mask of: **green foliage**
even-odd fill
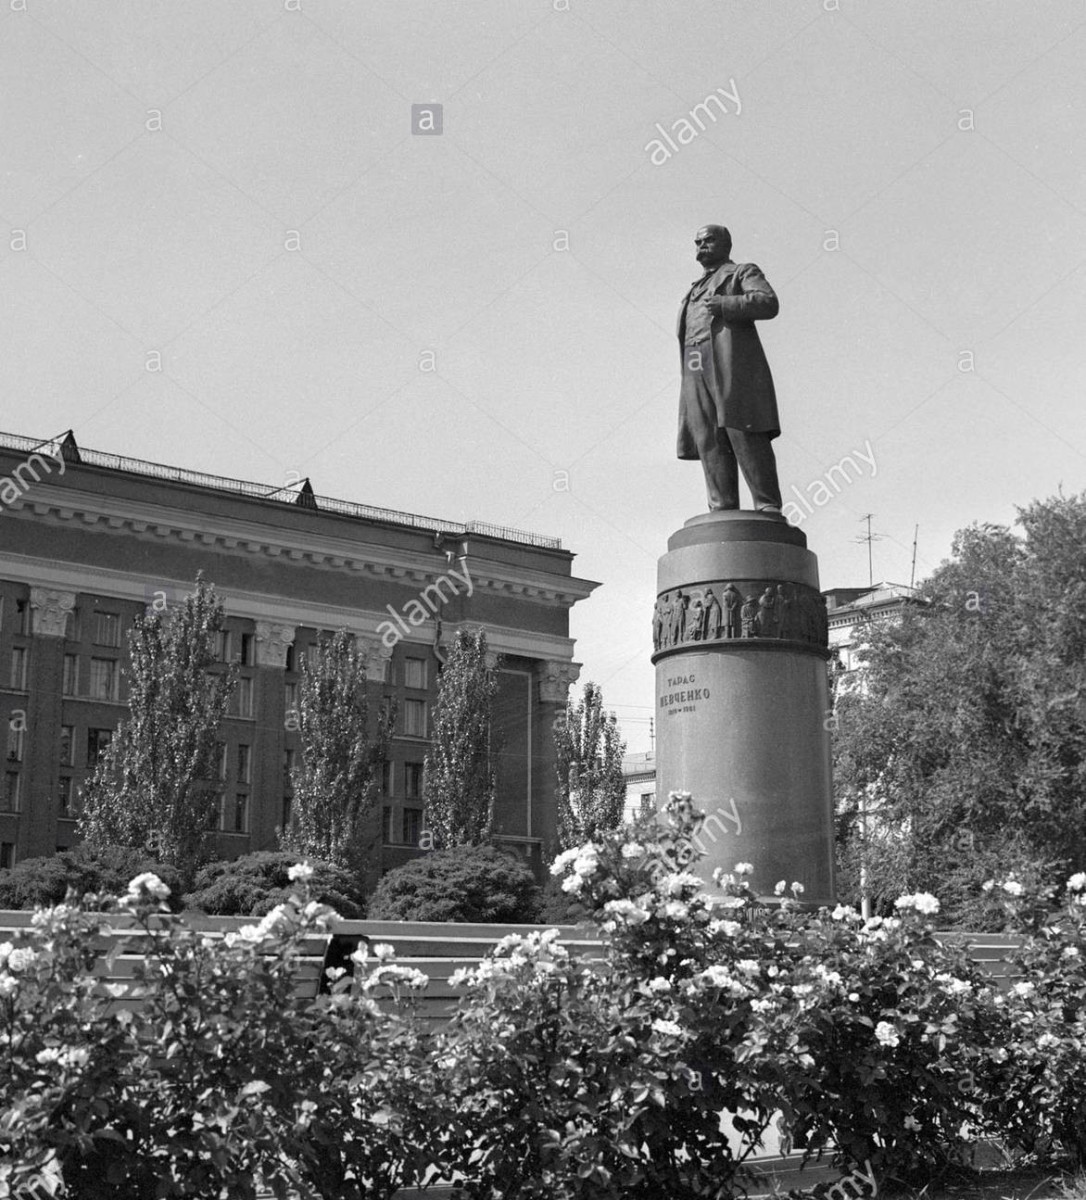
[[[154,861],[142,850],[120,847],[97,848],[80,846],[48,857],[24,859],[10,869],[0,871],[0,909],[30,909],[54,905],[64,901],[70,890],[77,898],[89,893],[115,893],[123,891],[130,879],[143,872],[154,871],[176,892],[181,880],[175,868]]]
[[[977,899],[980,883],[998,870],[1014,869],[1038,877],[1069,871],[1086,857],[1086,555],[1086,497],[1058,496],[1019,511],[1020,537],[1003,527],[974,526],[957,534],[951,556],[921,588],[927,605],[908,609],[900,623],[873,629],[864,688],[841,696],[836,709],[835,770],[844,882],[856,896],[860,859],[864,859],[869,893],[884,910],[900,890],[939,889],[947,922],[968,927],[984,917]],[[868,834],[865,854],[862,833],[865,809]]]
[[[208,856],[218,808],[217,775],[217,736],[236,682],[236,668],[217,665],[213,638],[223,625],[223,607],[213,588],[198,575],[194,591],[170,611],[151,611],[137,620],[129,638],[129,712],[85,788],[80,830],[86,843],[99,848],[113,845],[142,848],[189,877]]]
[[[563,850],[578,845],[604,831],[615,829],[622,823],[626,791],[622,768],[625,743],[620,736],[615,713],[603,711],[602,689],[588,681],[578,704],[568,700],[566,710],[555,719],[554,730],[556,750],[558,833],[559,846]]]
[[[481,845],[489,838],[493,823],[496,784],[491,742],[497,682],[487,663],[487,644],[485,632],[460,630],[441,671],[438,695],[433,714],[431,747],[425,761],[426,822],[438,848],[448,848],[464,844]]]
[[[325,934],[329,914],[302,889],[259,923],[222,938],[196,932],[168,913],[165,886],[151,874],[133,879],[125,896],[103,902],[111,924],[139,930],[145,954],[133,981],[139,1005],[117,1009],[109,996],[98,994],[93,945],[99,922],[70,904],[39,912],[25,946],[0,945],[0,1031],[4,1038],[5,1070],[0,1073],[0,1194],[62,1194],[75,1200],[139,1200],[187,1196],[255,1198],[261,1189],[309,1196],[389,1198],[397,1188],[419,1183],[427,1130],[411,1121],[419,1103],[423,1038],[410,1011],[384,1012],[372,997],[417,985],[416,974],[385,964],[364,980],[339,979],[329,997],[304,998],[297,989],[296,964],[302,943]]]
[[[196,875],[192,892],[185,896],[185,906],[216,915],[262,916],[288,900],[294,889],[288,873],[299,859],[293,852],[257,851],[230,861],[218,861],[205,865]],[[308,864],[313,872],[309,882],[311,896],[347,920],[364,916],[365,902],[361,880],[357,874],[333,863],[310,860]]]
[[[553,876],[548,876],[543,885],[538,923],[546,925],[573,925],[588,921],[588,911],[578,898],[562,890],[561,881]]]
[[[386,873],[370,898],[368,908],[370,919],[386,920],[503,923],[530,923],[536,920],[539,910],[540,890],[528,865],[514,854],[492,846],[459,845],[443,850],[427,852]]]
[[[365,657],[346,630],[338,631],[331,640],[311,648],[303,662],[299,697],[300,765],[294,769],[290,821],[279,837],[282,847],[296,855],[354,867],[362,865],[370,848],[366,825],[373,812],[395,720],[395,710],[391,707],[370,718]]]

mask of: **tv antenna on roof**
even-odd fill
[[[872,550],[873,542],[879,540],[883,539],[885,535],[872,532],[871,525],[872,518],[875,514],[869,513],[862,516],[861,521],[866,521],[867,529],[866,534],[852,540],[858,543],[866,543],[868,548],[869,570],[869,587],[873,587],[873,561]]]

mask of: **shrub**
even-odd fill
[[[443,922],[527,923],[535,921],[538,911],[540,890],[528,865],[515,855],[492,846],[462,846],[428,852],[388,872],[381,880],[369,901],[370,919]]]
[[[591,922],[588,910],[576,897],[562,890],[561,881],[553,876],[549,876],[542,887],[538,922],[543,925],[571,925]]]
[[[156,862],[143,850],[122,847],[92,848],[80,846],[48,857],[25,859],[9,869],[0,870],[0,909],[30,909],[58,904],[65,900],[70,888],[77,898],[89,893],[116,894],[124,891],[130,878],[152,870],[172,889],[176,889],[179,877],[174,868]]]
[[[193,891],[185,896],[185,905],[215,915],[263,916],[287,900],[293,889],[288,873],[299,860],[298,854],[282,851],[258,851],[227,861],[209,863],[196,874]],[[331,863],[315,861],[309,864],[313,870],[310,885],[311,894],[343,918],[356,919],[364,915],[365,903],[361,880],[354,872]]]

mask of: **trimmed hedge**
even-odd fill
[[[58,904],[64,901],[70,888],[80,897],[88,893],[111,894],[123,893],[130,879],[145,872],[153,872],[177,894],[179,887],[179,874],[174,868],[158,863],[142,849],[115,847],[97,850],[81,846],[51,856],[25,859],[9,869],[0,870],[0,909],[30,909]]]
[[[263,916],[290,897],[293,887],[287,872],[300,860],[297,853],[279,851],[258,851],[227,861],[216,861],[206,865],[196,875],[193,890],[184,897],[185,907],[198,909],[212,915]],[[328,862],[312,861],[311,896],[334,909],[344,919],[357,919],[365,915],[365,901],[361,878],[353,872]]]
[[[534,923],[540,910],[540,889],[528,865],[513,854],[490,845],[476,846],[465,845],[426,853],[384,875],[370,899],[368,915],[370,919],[441,922]]]

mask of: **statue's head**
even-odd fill
[[[696,256],[698,263],[707,268],[715,267],[729,260],[732,246],[731,234],[726,227],[719,225],[706,225],[699,229],[695,236]]]

